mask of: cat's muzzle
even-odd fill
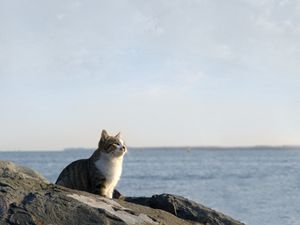
[[[123,145],[120,149],[120,151],[121,151],[125,154],[127,152],[127,148],[124,146]]]

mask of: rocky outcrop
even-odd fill
[[[88,193],[69,189],[56,185],[50,183],[44,178],[33,170],[5,161],[0,161],[0,225],[81,225],[105,224],[114,225],[132,225],[137,224],[152,225],[156,224],[175,225],[207,224],[214,225],[241,225],[241,223],[205,207],[181,197],[166,194],[162,195],[156,195],[149,198],[125,198],[125,200],[117,199],[109,199]]]
[[[225,215],[195,202],[182,197],[168,194],[163,194],[159,195],[154,195],[151,197],[128,197],[124,200],[130,202],[137,204],[152,207],[150,208],[161,209],[170,213],[178,217],[186,220],[198,222],[202,224],[217,225],[241,225],[241,223]]]

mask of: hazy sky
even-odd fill
[[[64,0],[41,1],[37,0],[0,0],[0,150],[21,149],[61,149],[67,147],[96,147],[102,129],[106,128],[111,133],[122,131],[125,140],[129,146],[225,145],[300,145],[300,0],[160,0],[111,0],[107,1],[91,0],[78,1]]]

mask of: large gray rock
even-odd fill
[[[182,197],[168,194],[162,194],[160,195],[154,195],[151,197],[126,197],[125,200],[126,201],[141,205],[148,206],[152,208],[159,209],[166,211],[180,218],[187,220],[198,222],[206,225],[241,225],[243,224],[225,215],[195,202]]]
[[[230,220],[220,220],[220,215],[206,207],[207,213],[198,211],[197,204],[186,199],[180,197],[168,195],[154,196],[151,198],[127,198],[128,202],[120,199],[116,200],[109,199],[88,193],[69,189],[56,185],[50,183],[44,178],[33,170],[5,161],[0,161],[0,225],[91,225],[95,224],[124,225],[132,225],[137,224],[152,225],[156,224],[175,225],[208,224],[240,225],[240,223]],[[220,223],[213,223],[215,216]],[[175,209],[173,202],[177,202]],[[197,219],[199,215],[202,219]],[[203,219],[207,216],[207,220]]]

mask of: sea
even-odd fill
[[[151,196],[155,194],[168,193],[180,195],[212,208],[236,219],[248,225],[300,225],[300,147],[288,148],[289,147],[271,148],[260,147],[250,148],[215,148],[211,147],[193,148],[184,147],[180,148],[129,148],[128,154],[125,156],[122,176],[117,188],[124,196]],[[75,160],[89,157],[94,150],[80,149],[72,149],[61,151],[34,151],[30,152],[18,151],[0,152],[0,160],[9,160],[36,170],[46,177],[50,182],[55,182],[60,172],[66,165]]]

